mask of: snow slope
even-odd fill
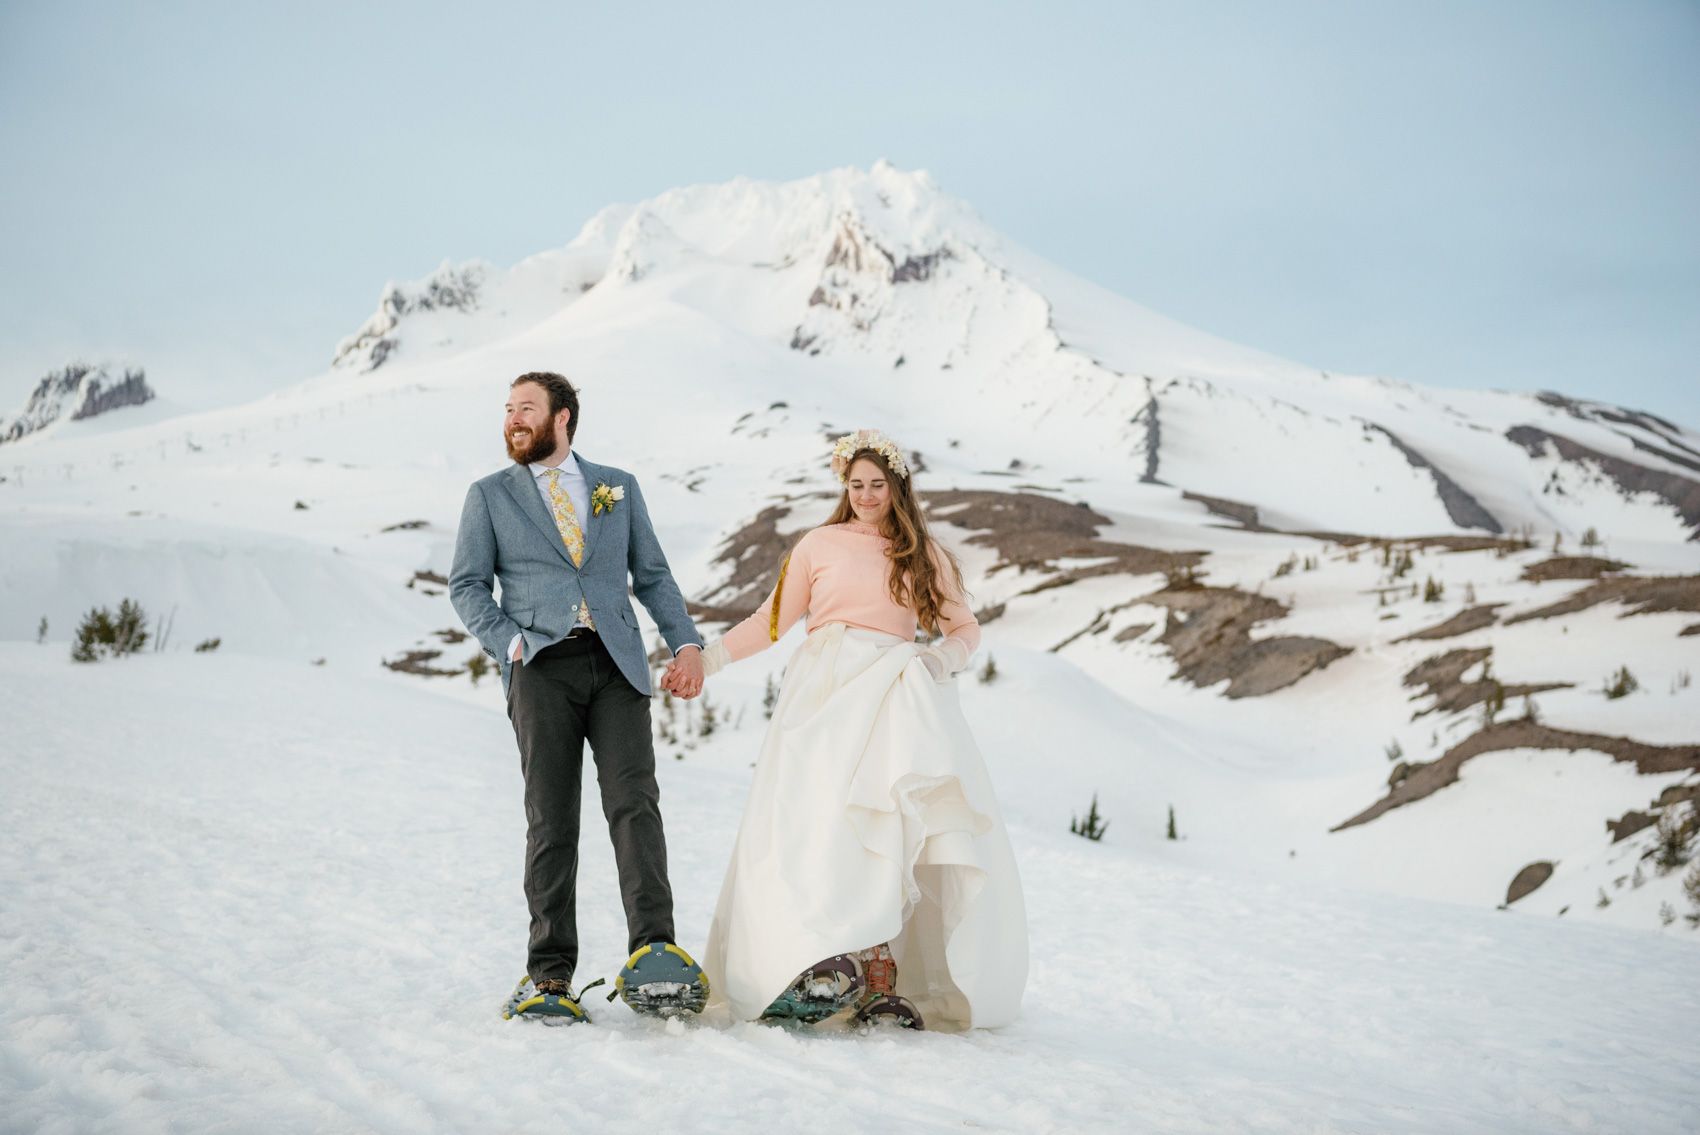
[[[166,653],[78,668],[52,647],[0,647],[0,714],[4,715],[0,952],[8,992],[0,1011],[0,1113],[15,1131],[314,1130],[688,1130],[1282,1132],[1528,1132],[1692,1129],[1693,950],[1649,935],[1227,875],[1189,862],[1071,838],[1017,790],[1004,794],[1031,908],[1035,965],[1021,1022],[978,1034],[812,1035],[717,1021],[660,1026],[593,998],[594,1025],[554,1031],[500,1020],[495,1009],[523,963],[521,800],[510,735],[499,709],[441,698],[402,679],[263,658]],[[755,725],[725,734],[723,749],[661,767],[681,934],[701,941],[746,783],[739,770]],[[614,971],[624,942],[610,848],[587,823],[580,877],[585,976]]]

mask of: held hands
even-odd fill
[[[687,700],[697,697],[702,692],[705,677],[700,648],[693,644],[681,649],[668,667],[660,681],[661,688],[676,696]]]

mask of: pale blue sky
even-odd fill
[[[1320,367],[1450,386],[1549,388],[1650,409],[1700,429],[1700,4],[1687,0],[1178,3],[740,3],[696,4],[58,3],[0,0],[0,410],[13,411],[42,372],[78,357],[120,356],[144,363],[163,392],[194,404],[233,400],[323,370],[337,340],[364,321],[386,280],[418,277],[446,258],[506,263],[565,242],[602,205],[739,175],[780,180],[880,158],[925,170],[1009,235],[1070,270],[1201,329]]]

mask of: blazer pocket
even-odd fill
[[[634,611],[628,606],[621,608],[621,615],[626,624],[631,628],[635,630],[639,627]]]
[[[505,612],[515,623],[523,629],[529,629],[533,626],[534,612],[530,609],[517,608]]]

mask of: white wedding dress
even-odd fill
[[[1017,868],[980,753],[962,714],[953,682],[935,682],[911,639],[828,622],[812,631],[791,660],[762,749],[703,958],[713,997],[740,1019],[756,1019],[802,970],[824,958],[889,942],[898,967],[897,992],[915,1003],[931,1029],[1001,1026],[1017,1017],[1028,966],[1026,915]]]

